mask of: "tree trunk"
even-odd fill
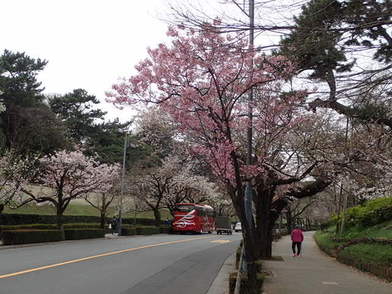
[[[4,204],[0,204],[0,215],[4,209]]]
[[[272,256],[272,233],[274,224],[274,220],[272,219],[271,212],[272,201],[274,194],[274,187],[266,184],[260,184],[257,188],[256,194],[253,200],[254,202],[256,213],[256,238],[258,249],[258,257],[262,259],[270,259]]]
[[[235,192],[230,193],[234,207],[242,225],[242,232],[244,243],[244,255],[246,266],[246,288],[242,289],[241,293],[252,294],[260,294],[261,282],[257,280],[258,268],[256,262],[258,259],[258,252],[257,248],[259,244],[255,238],[255,235],[252,228],[253,224],[249,225],[246,220],[245,212],[244,207],[244,199],[243,190],[237,196]]]
[[[291,234],[292,228],[293,230],[293,225],[291,211],[290,207],[287,207],[286,217],[287,233],[290,234]]]
[[[260,244],[259,250],[259,254],[261,259],[271,259],[272,257],[272,248],[273,234],[272,230],[267,223],[262,229],[262,241]]]
[[[58,228],[61,232],[62,236],[62,240],[65,240],[65,236],[64,227],[63,213],[61,207],[57,207],[56,218],[57,216],[57,226]]]
[[[153,209],[154,213],[155,220],[155,224],[158,228],[161,224],[161,214],[159,208],[155,208]]]
[[[246,281],[246,288],[242,289],[241,293],[252,294],[259,294],[261,287],[261,281],[259,281],[257,277],[258,275],[258,267],[256,263],[259,259],[258,254],[259,253],[258,246],[259,245],[256,241],[254,237],[249,234],[250,228],[247,228],[245,217],[240,218],[242,224],[242,230],[244,242],[244,255],[246,266],[246,274],[247,272]]]
[[[101,211],[100,216],[100,228],[104,229],[105,225],[106,213],[106,211]]]

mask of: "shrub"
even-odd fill
[[[42,229],[45,230],[56,230],[57,228],[58,227],[54,224],[27,224],[23,225],[4,225],[0,226],[0,231],[19,230],[23,230],[27,229],[27,230],[31,229],[38,230]]]
[[[68,240],[91,239],[89,238],[103,238],[105,233],[106,232],[102,229],[66,229],[65,231],[64,229],[65,235],[65,239]]]
[[[392,219],[392,197],[387,197],[383,198],[379,198],[366,202],[362,205],[353,207],[348,209],[344,212],[345,221],[348,226],[353,226],[358,225],[365,226],[370,226],[378,224]],[[342,217],[342,214],[336,219],[340,221]]]
[[[22,214],[0,214],[0,223],[4,225],[10,225],[33,224],[57,224],[57,217],[54,215],[44,215]],[[63,218],[64,223],[100,223],[100,217],[96,216],[66,216],[66,214]]]
[[[136,235],[136,228],[134,227],[122,227],[121,230],[121,235],[123,236],[127,236]]]
[[[344,243],[340,240],[336,240],[333,238],[333,234],[332,234],[328,232],[322,232],[318,231],[314,236],[314,238],[317,244],[321,250],[332,256],[336,256],[336,251],[338,247]]]
[[[0,224],[5,225],[10,225],[33,224],[56,224],[57,220],[56,215],[45,215],[23,214],[0,214]],[[63,218],[64,223],[100,223],[100,216],[74,216],[64,215]],[[141,225],[151,226],[155,225],[155,220],[146,218],[136,218],[136,224]],[[134,224],[135,219],[131,218],[123,218],[122,220],[123,224]],[[165,223],[164,221],[161,221],[161,225]],[[109,219],[106,221],[109,222]]]
[[[158,234],[160,233],[160,229],[158,227],[154,226],[140,226],[136,227],[136,234],[139,235],[145,235]]]
[[[0,227],[0,231],[9,230],[31,229],[57,229],[57,225],[55,224],[23,224],[21,225],[1,225]],[[99,228],[100,225],[97,223],[67,223],[69,224],[64,224],[64,228],[70,228],[68,229],[77,228]]]
[[[83,228],[100,229],[100,224],[98,223],[66,223],[68,224],[64,224],[64,228],[67,229],[78,229]]]
[[[164,226],[161,226],[159,227],[160,233],[168,234],[172,233],[171,226],[167,226],[168,225]]]
[[[136,218],[136,223],[137,225],[148,226],[155,226],[156,223],[155,219],[143,218]],[[125,218],[122,220],[123,224],[131,224],[131,225],[135,224],[135,219],[131,218]],[[165,224],[165,221],[161,221],[161,225]]]
[[[6,245],[22,244],[33,243],[46,242],[59,241],[63,240],[61,231],[57,230],[42,230],[27,229],[23,230],[19,230],[3,231],[2,234],[3,244]]]

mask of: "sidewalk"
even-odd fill
[[[272,273],[271,277],[267,277],[264,286],[264,294],[312,294],[316,293],[325,294],[392,294],[392,283],[386,283],[370,275],[361,272],[348,266],[341,264],[334,259],[328,256],[319,250],[314,240],[312,232],[306,232],[303,244],[302,257],[291,257],[291,242],[289,236],[285,236],[278,242],[273,244],[273,255],[282,257],[284,261],[264,261],[264,270]]]

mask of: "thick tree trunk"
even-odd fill
[[[266,227],[262,228],[262,242],[260,242],[259,254],[262,260],[263,259],[271,259],[272,255],[272,248],[273,234],[272,229],[268,226],[264,226]]]
[[[256,263],[259,259],[258,253],[259,255],[258,245],[254,237],[250,234],[251,228],[247,228],[245,217],[244,216],[241,218],[242,222],[242,228],[244,243],[244,249],[247,277],[246,288],[242,289],[241,293],[252,294],[259,294],[261,287],[261,281],[259,281],[257,277],[258,275],[258,267]]]
[[[62,240],[66,240],[65,239],[64,224],[63,215],[62,209],[59,207],[57,207],[56,218],[57,216],[57,226],[58,228],[61,232],[62,236]]]
[[[257,239],[258,249],[258,254],[259,258],[264,259],[270,259],[272,256],[272,243],[273,239],[272,234],[274,223],[274,221],[271,216],[271,211],[272,201],[274,194],[274,186],[268,186],[265,182],[263,186],[263,184],[258,185],[254,199],[253,199],[255,207],[256,213],[256,228],[258,240]]]
[[[158,228],[161,224],[161,214],[159,209],[158,208],[154,208],[153,210],[154,212],[155,224]]]
[[[261,285],[257,278],[257,273],[258,268],[256,262],[259,258],[258,257],[258,245],[252,226],[247,223],[245,214],[244,205],[244,198],[243,191],[241,191],[238,196],[234,191],[230,194],[237,214],[242,224],[242,232],[244,243],[244,249],[246,268],[246,275],[247,280],[246,285],[248,286],[240,293],[253,294],[259,294]]]

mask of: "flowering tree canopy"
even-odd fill
[[[21,199],[15,199],[15,196],[20,196],[20,192],[23,186],[27,183],[28,179],[28,175],[33,167],[35,160],[31,158],[27,159],[23,159],[18,156],[12,151],[7,151],[0,159],[0,213],[6,205],[8,205],[14,202],[19,202]]]
[[[146,102],[159,103],[179,125],[179,129],[184,135],[194,139],[194,151],[207,157],[215,173],[222,178],[232,181],[236,176],[234,171],[233,152],[245,150],[243,137],[249,124],[247,96],[249,89],[257,87],[258,95],[253,104],[255,113],[254,134],[276,138],[281,132],[282,126],[287,127],[296,122],[293,115],[295,105],[302,102],[305,93],[297,92],[280,96],[281,81],[288,77],[293,69],[293,65],[281,57],[266,57],[244,50],[245,42],[233,42],[241,36],[221,35],[209,29],[198,33],[185,30],[178,30],[171,28],[167,34],[174,38],[172,48],[162,44],[156,49],[148,51],[150,57],[137,65],[138,74],[123,83],[113,86],[114,92],[107,94],[114,103],[131,103]],[[258,165],[246,166],[245,161],[238,161],[244,171],[256,173],[271,154],[264,148],[257,156]]]
[[[187,202],[203,202],[212,197],[216,197],[216,188],[214,183],[208,181],[206,177],[195,175],[192,171],[192,164],[188,162],[183,162],[176,156],[168,156],[163,161],[161,166],[142,171],[138,175],[133,177],[130,185],[131,193],[136,196],[147,206],[154,211],[157,224],[160,224],[160,215],[159,208],[167,207],[172,213],[176,203]]]
[[[119,84],[113,86],[113,91],[108,94],[108,99],[119,104],[156,103],[172,117],[183,137],[192,142],[192,151],[206,160],[214,173],[226,186],[237,213],[243,224],[245,243],[248,258],[255,260],[262,255],[266,257],[271,255],[271,243],[265,249],[260,245],[263,240],[272,240],[272,229],[279,213],[285,205],[284,201],[275,201],[279,195],[282,200],[288,193],[294,197],[310,196],[330,183],[326,180],[321,180],[299,190],[290,190],[290,185],[304,179],[316,166],[317,162],[299,162],[289,145],[293,131],[304,119],[300,109],[306,97],[306,91],[295,91],[286,86],[286,82],[294,71],[294,65],[281,56],[267,56],[245,49],[247,45],[242,34],[221,34],[211,25],[205,25],[203,30],[198,31],[182,28],[170,28],[168,34],[173,40],[171,46],[161,44],[155,49],[148,49],[149,57],[136,67],[137,74]],[[244,182],[250,183],[255,193],[254,201],[256,216],[249,225],[246,221],[244,206]],[[253,129],[252,161],[250,165],[246,161],[247,142],[246,137],[249,126]],[[248,93],[252,89],[254,93],[253,101],[249,102]]]
[[[35,201],[39,203],[46,202],[52,203],[56,208],[57,216],[61,216],[71,201],[90,192],[106,192],[112,187],[113,183],[119,174],[119,165],[113,165],[101,164],[90,157],[85,156],[81,151],[60,151],[51,156],[45,156],[39,160],[42,167],[42,171],[37,179],[43,186],[51,188],[49,191],[36,195],[26,188],[22,190],[31,198],[27,201]]]

